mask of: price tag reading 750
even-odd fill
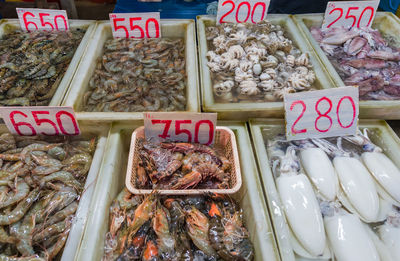
[[[334,2],[328,2],[322,26],[322,28],[341,27],[341,26],[348,27],[370,27],[372,23],[375,16],[379,1],[336,1]]]
[[[72,107],[61,107],[56,106],[52,107],[48,106],[36,106],[34,107],[0,107],[0,113],[10,132],[14,134],[26,136],[41,135],[46,135],[50,136],[59,135],[80,135],[80,130]]]
[[[219,0],[218,4],[217,19],[217,24],[228,23],[252,23],[256,24],[265,19],[269,6],[270,0]]]
[[[358,116],[359,111],[358,104],[359,99],[358,88],[352,87],[347,87],[335,88],[317,91],[312,91],[299,93],[287,94],[284,97],[285,114],[286,124],[286,136],[288,140],[296,140],[310,138],[318,138],[339,136],[348,135],[355,135],[357,130]]]
[[[148,112],[144,114],[144,118],[145,134],[146,138],[154,142],[171,141],[198,143],[209,145],[214,142],[215,131],[217,118],[217,113],[194,113],[176,112],[178,113],[170,112]]]
[[[109,14],[112,29],[113,37],[116,38],[139,38],[137,39],[146,38],[160,38],[161,34],[160,25],[161,25],[159,12],[151,12],[147,13],[115,13]]]
[[[69,30],[69,26],[68,21],[66,10],[37,9],[35,8],[26,9],[22,8],[16,8],[22,30],[26,32],[37,30],[54,31],[65,31]]]

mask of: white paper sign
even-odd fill
[[[64,106],[34,106],[30,107],[0,107],[0,113],[10,132],[14,134],[27,136],[40,135],[47,135],[51,136],[56,135],[80,135],[80,130],[75,115],[74,111],[72,107]]]
[[[239,0],[219,0],[218,4],[217,19],[217,24],[228,23],[258,23],[266,18],[268,9],[269,8],[270,0],[245,0],[247,1]]]
[[[194,143],[200,143],[208,145],[213,144],[215,137],[215,129],[217,121],[217,113],[198,113],[176,112],[146,112],[144,115],[145,137],[153,142],[174,141]]]
[[[333,88],[324,90],[303,92],[290,94],[285,94],[284,99],[286,126],[286,136],[288,140],[296,140],[310,138],[318,138],[339,136],[348,135],[355,135],[357,130],[358,117],[359,111],[359,95],[357,87],[350,86],[350,87]]]
[[[160,25],[161,25],[159,12],[149,12],[147,13],[115,13],[109,14],[112,31],[114,38],[136,38],[140,39],[145,38],[161,38],[161,30]]]
[[[325,14],[323,23],[321,27],[323,28],[340,27],[342,26],[347,27],[369,27],[371,26],[377,10],[379,4],[379,0],[377,1],[340,1],[328,2]]]
[[[26,32],[31,31],[39,30],[52,31],[65,31],[69,30],[69,24],[67,14],[65,10],[40,9],[32,8],[16,8],[22,30]]]

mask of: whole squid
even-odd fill
[[[393,207],[393,211],[389,213],[386,220],[384,224],[380,225],[377,230],[379,237],[384,244],[387,248],[393,260],[400,260],[400,209],[396,207]]]

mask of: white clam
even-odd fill
[[[354,261],[358,260],[367,261],[380,261],[378,253],[373,242],[358,217],[352,214],[346,213],[337,213],[330,217],[328,216],[324,217],[325,229],[326,229],[328,238],[336,258],[335,260],[342,261]]]

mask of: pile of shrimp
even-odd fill
[[[242,219],[242,211],[236,202],[228,196],[216,194],[211,194],[195,196],[161,196],[154,192],[144,197],[131,194],[125,187],[113,202],[110,208],[110,226],[106,236],[103,260],[143,260],[147,261],[156,260],[254,260],[254,249]]]
[[[73,140],[63,137],[48,137],[44,139],[39,137],[15,136],[7,133],[0,136],[0,260],[52,260],[61,252],[67,239],[74,216],[77,209],[80,196],[83,191],[86,178],[91,165],[92,157],[96,144],[96,139],[86,140]]]

